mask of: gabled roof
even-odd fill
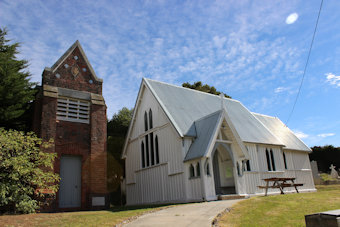
[[[148,79],[144,79],[148,86],[167,114],[175,127],[181,136],[189,136],[196,137],[193,128],[194,122],[221,109],[221,97],[214,95],[190,89],[172,85]],[[274,135],[246,108],[238,101],[227,98],[223,98],[225,109],[242,141],[247,142],[263,144],[268,144],[284,146],[284,144]]]
[[[282,141],[285,146],[284,149],[299,150],[311,152],[311,149],[298,138],[281,120],[276,117],[273,117],[255,113],[252,114],[263,123],[272,133]]]
[[[185,161],[186,161],[206,156],[210,142],[211,142],[219,122],[222,115],[222,110],[218,110],[212,114],[205,117],[194,122],[195,128],[197,132],[197,138],[190,147],[184,160]]]
[[[259,114],[253,114],[243,105],[239,101],[190,89],[148,79],[143,78],[138,96],[136,102],[136,108],[141,96],[141,89],[144,85],[150,90],[176,130],[181,137],[194,137],[195,139],[188,152],[184,160],[189,160],[206,155],[207,149],[222,113],[228,121],[229,126],[235,135],[240,146],[244,147],[243,142],[281,146],[293,150],[310,151],[308,147],[292,133],[289,129],[285,130],[274,127],[282,127],[282,122],[277,119],[281,125],[276,122],[270,124],[262,118],[260,120]],[[134,108],[134,115],[128,131],[123,151],[122,157],[124,157],[135,116],[137,110]],[[242,151],[246,156],[246,151],[245,147]]]
[[[103,82],[103,80],[102,79],[97,77],[96,74],[93,69],[79,41],[77,40],[61,57],[57,60],[51,68],[47,67],[44,69],[47,71],[54,72],[64,61],[74,50],[78,47],[78,48],[86,63],[94,79],[99,82]]]

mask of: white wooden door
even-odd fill
[[[59,198],[59,208],[64,208],[81,207],[81,157],[75,156],[63,155],[65,156],[61,156],[60,167],[60,175],[61,181],[60,179]]]

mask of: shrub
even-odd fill
[[[26,134],[20,131],[10,130],[8,131],[0,127],[0,213],[31,213],[36,211],[42,204],[40,202],[44,196],[43,191],[48,191],[55,194],[58,188],[59,175],[53,172],[53,162],[56,156],[56,153],[46,152],[42,150],[47,149],[53,145],[52,141],[44,142],[32,132]]]

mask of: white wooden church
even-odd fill
[[[136,102],[132,121],[130,125],[122,156],[126,162],[126,183],[127,205],[157,203],[204,201],[216,200],[218,196],[231,194],[244,195],[263,194],[264,190],[257,187],[265,184],[262,179],[272,177],[295,177],[297,182],[305,184],[298,191],[315,191],[308,153],[312,151],[289,129],[276,117],[267,116],[251,112],[238,101],[148,79],[143,79],[140,88]],[[279,193],[279,189],[270,189],[269,193]],[[295,188],[285,188],[285,192],[291,190],[295,192]]]

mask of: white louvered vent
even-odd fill
[[[85,123],[89,123],[89,117],[90,103],[86,101],[74,99],[63,97],[59,97],[58,99],[57,112],[57,119],[60,120],[76,122]]]

